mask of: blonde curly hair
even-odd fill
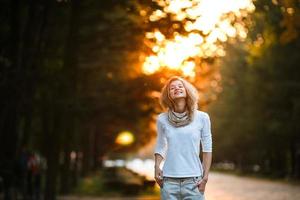
[[[167,110],[173,110],[174,112],[175,106],[175,102],[171,99],[169,91],[170,88],[169,87],[172,82],[176,80],[177,80],[181,81],[183,85],[186,90],[186,95],[187,93],[186,100],[187,110],[189,114],[190,119],[194,119],[193,118],[195,112],[198,108],[198,103],[199,97],[197,89],[189,82],[183,78],[182,78],[178,76],[171,76],[173,77],[169,78],[163,87],[161,91],[160,99],[160,103],[163,108]]]

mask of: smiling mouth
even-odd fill
[[[184,93],[182,91],[178,91],[174,93],[175,95]]]

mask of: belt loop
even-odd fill
[[[197,177],[193,177],[193,180],[196,184],[197,178]]]

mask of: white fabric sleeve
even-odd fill
[[[156,153],[161,155],[164,159],[166,158],[167,148],[167,139],[164,132],[162,123],[161,123],[158,119],[156,124],[157,126],[157,138],[154,154],[156,154]]]
[[[210,118],[208,114],[206,113],[204,117],[204,124],[203,128],[201,132],[201,140],[202,148],[202,152],[212,152],[212,142],[211,125]]]

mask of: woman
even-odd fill
[[[159,115],[157,119],[157,133],[158,135],[154,154],[155,156],[155,179],[161,189],[161,199],[166,200],[187,200],[200,199],[204,200],[204,193],[212,160],[212,141],[210,119],[207,113],[197,110],[198,93],[194,86],[184,79],[176,76],[168,80],[162,90],[161,94],[160,103],[167,111]],[[203,163],[201,163],[200,156],[200,143],[202,147],[203,157]],[[161,171],[160,164],[164,160],[163,168]]]

